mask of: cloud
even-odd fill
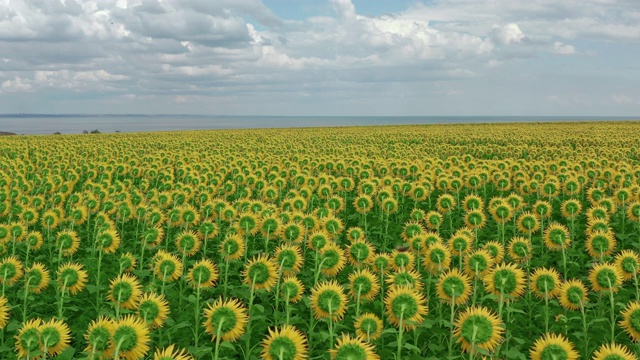
[[[575,54],[575,48],[571,45],[563,44],[562,42],[556,41],[553,45],[553,52],[557,54],[564,55],[570,55]]]
[[[637,44],[640,40],[640,17],[636,0],[568,0],[561,2],[547,0],[515,1],[441,0],[420,2],[400,11],[365,16],[350,0],[330,0],[316,15],[296,20],[280,18],[260,0],[0,0],[0,76],[2,93],[46,94],[57,90],[101,98],[112,108],[112,103],[140,101],[151,109],[157,104],[202,105],[194,111],[210,111],[206,103],[215,104],[218,112],[247,111],[246,103],[263,103],[256,111],[276,111],[283,106],[272,105],[304,97],[300,104],[292,104],[300,111],[327,111],[338,98],[369,99],[377,104],[396,106],[385,99],[415,99],[405,105],[418,112],[426,108],[419,95],[473,98],[472,84],[480,93],[507,92],[508,87],[497,87],[505,75],[521,80],[533,63],[542,68],[556,59],[580,58],[600,51],[584,42],[608,44],[615,42]],[[365,102],[344,100],[344,109],[356,112],[355,104],[368,108]],[[72,104],[75,95],[60,95],[67,103]],[[617,90],[603,89],[608,97]],[[0,106],[9,106],[8,100],[0,100]],[[475,100],[481,106],[480,95]]]

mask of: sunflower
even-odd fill
[[[493,294],[498,297],[503,296],[509,296],[513,298],[521,296],[525,291],[526,281],[524,272],[513,264],[504,264],[504,263],[495,267],[484,277],[485,287],[486,291]],[[510,301],[507,297],[506,301]]]
[[[18,331],[16,336],[14,336],[16,349],[18,354],[18,358],[33,358],[36,353],[41,352],[42,339],[40,331],[40,327],[42,323],[42,319],[37,318],[24,322]]]
[[[388,253],[379,253],[374,256],[371,262],[371,264],[376,273],[384,273],[390,266],[391,259]]]
[[[492,261],[493,264],[500,263],[501,263],[504,257],[504,249],[502,245],[497,241],[489,241],[484,244],[481,249],[487,251],[491,257]]]
[[[367,342],[379,338],[383,328],[382,321],[377,315],[370,313],[364,313],[356,318],[354,325],[356,329],[356,334],[357,336],[367,340]]]
[[[349,293],[354,300],[361,299],[367,300],[369,301],[374,299],[380,291],[380,285],[377,277],[368,269],[361,270],[357,270],[349,275],[350,288]]]
[[[321,228],[327,232],[331,236],[333,240],[343,231],[344,227],[342,220],[334,216],[333,214],[322,219],[321,224]]]
[[[12,238],[16,241],[22,241],[22,240],[27,233],[27,226],[25,222],[21,221],[14,221],[9,224],[9,232]]]
[[[343,268],[345,264],[345,258],[343,249],[335,243],[331,242],[323,248],[320,254],[319,258],[321,271],[325,276],[330,277],[336,276]]]
[[[371,197],[365,194],[361,194],[354,199],[353,203],[352,203],[356,211],[357,212],[361,214],[365,214],[371,210],[374,204],[374,203]]]
[[[41,292],[49,285],[50,279],[50,275],[48,271],[42,263],[34,262],[31,267],[25,270],[26,286],[28,291],[32,293],[37,294]]]
[[[436,205],[437,209],[441,214],[445,214],[452,211],[456,208],[456,201],[455,199],[452,195],[445,193],[439,196],[436,201]]]
[[[417,271],[413,270],[398,270],[387,273],[387,278],[385,281],[389,288],[400,287],[407,287],[411,289],[414,289],[419,292],[423,289],[422,277]]]
[[[630,204],[627,208],[626,213],[627,218],[631,221],[640,222],[640,201],[635,201]]]
[[[144,244],[144,246],[151,248],[155,248],[161,244],[164,238],[165,234],[163,228],[158,225],[156,225],[148,228],[143,232],[141,236],[141,240]]]
[[[560,294],[561,290],[560,274],[554,268],[548,269],[543,267],[535,270],[531,277],[530,287],[535,296],[544,299],[545,297],[554,298]]]
[[[453,335],[458,338],[457,342],[460,343],[463,350],[468,353],[475,353],[478,348],[490,352],[500,344],[504,330],[504,326],[502,320],[494,313],[485,307],[480,307],[474,306],[466,309],[459,314],[454,324],[455,329]]]
[[[330,318],[331,321],[339,321],[344,315],[347,308],[348,300],[341,285],[334,280],[319,283],[312,289],[310,297],[311,307],[314,317],[318,320],[325,318]]]
[[[218,235],[219,231],[219,230],[216,224],[210,221],[203,221],[198,227],[198,233],[201,237],[205,239],[209,239]]]
[[[291,303],[296,303],[301,300],[305,290],[304,286],[300,280],[293,276],[283,278],[281,285],[281,293],[285,300]]]
[[[486,272],[490,270],[494,263],[493,258],[489,252],[485,250],[478,250],[471,253],[467,256],[464,259],[465,268],[464,269],[467,274],[472,277],[480,277],[485,276]]]
[[[483,199],[479,196],[473,194],[469,194],[463,199],[462,204],[464,208],[465,211],[468,212],[484,208],[484,203]]]
[[[74,295],[78,293],[83,290],[87,282],[88,277],[88,273],[84,270],[82,265],[77,263],[73,263],[67,262],[59,267],[57,274],[58,276],[58,282],[60,287]]]
[[[262,359],[269,360],[305,360],[307,357],[307,340],[304,334],[291,325],[285,325],[279,329],[269,329],[267,337],[262,342]]]
[[[40,220],[43,227],[44,228],[50,230],[57,228],[60,223],[60,217],[55,211],[51,210],[46,210],[43,214]]]
[[[484,227],[486,223],[486,216],[482,210],[476,209],[478,210],[472,210],[466,213],[464,217],[464,222],[467,227],[474,229],[480,229]]]
[[[43,237],[41,232],[36,231],[32,231],[27,233],[25,237],[25,241],[27,245],[30,250],[37,250],[41,248],[43,244]]]
[[[564,218],[569,219],[575,218],[578,214],[579,215],[582,209],[582,205],[581,204],[578,200],[574,199],[568,199],[561,204],[561,212]]]
[[[592,258],[601,258],[609,255],[614,251],[617,244],[615,238],[611,232],[606,233],[601,231],[595,231],[595,232],[587,234],[587,238],[585,244],[587,251]]]
[[[329,350],[332,360],[379,360],[380,358],[375,352],[374,346],[359,337],[353,337],[348,334],[342,334],[342,336],[337,339],[335,349],[331,349]]]
[[[604,221],[608,223],[610,219],[610,215],[605,207],[594,206],[589,209],[586,213],[587,221],[589,222],[595,220],[600,220]]]
[[[472,249],[471,248],[473,242],[471,238],[465,234],[459,233],[455,234],[449,239],[447,244],[452,254],[456,256],[461,256]]]
[[[163,295],[158,295],[153,292],[147,292],[142,295],[137,306],[137,315],[153,328],[158,328],[162,327],[170,312],[170,307]]]
[[[226,236],[224,240],[220,244],[220,251],[227,260],[235,260],[239,259],[243,256],[245,249],[245,245],[243,237],[237,234],[232,234]]]
[[[407,287],[393,287],[388,290],[384,302],[389,323],[397,327],[402,326],[405,331],[413,329],[422,322],[428,311],[428,307],[425,297],[415,289],[411,289]]]
[[[426,225],[429,229],[435,230],[439,229],[442,224],[443,220],[442,216],[439,212],[435,211],[431,211],[426,214],[424,221]]]
[[[98,248],[106,253],[110,254],[114,253],[119,248],[121,241],[120,237],[116,230],[109,230],[98,233],[96,237],[96,241]]]
[[[457,268],[445,272],[440,275],[436,288],[439,299],[447,303],[451,303],[454,300],[456,305],[462,305],[466,303],[470,296],[472,289],[469,277],[465,274],[460,272]]]
[[[359,239],[351,243],[348,247],[346,251],[348,255],[348,259],[351,264],[355,266],[359,266],[365,263],[370,262],[374,255],[374,248],[370,243],[363,239]]]
[[[52,319],[47,322],[41,324],[39,328],[43,348],[46,349],[47,354],[51,356],[56,356],[69,347],[70,337],[70,328],[61,320]]]
[[[134,315],[129,314],[116,321],[113,326],[113,334],[111,340],[111,345],[114,349],[116,359],[121,356],[128,360],[132,360],[143,359],[149,350],[149,341],[150,343],[149,329],[144,320]]]
[[[269,290],[276,284],[278,277],[276,266],[273,262],[274,261],[267,256],[269,255],[262,254],[250,260],[247,264],[243,274],[243,282],[251,288],[258,290],[263,289]]]
[[[571,239],[569,231],[566,226],[558,223],[551,223],[545,231],[543,236],[545,245],[549,250],[554,251],[562,251],[563,247],[565,250],[571,243]]]
[[[174,343],[162,349],[158,348],[154,354],[153,360],[195,360],[185,349],[177,348]]]
[[[6,224],[0,224],[0,243],[6,243],[10,241],[10,235],[9,226]]]
[[[601,345],[599,349],[594,352],[592,360],[632,360],[637,359],[633,354],[626,346],[613,343],[611,344],[605,344]]]
[[[495,221],[501,224],[504,224],[512,218],[514,214],[514,209],[507,203],[499,203],[494,207],[490,207],[490,212]]]
[[[128,252],[124,252],[126,253],[121,254],[119,261],[120,271],[120,273],[126,272],[130,272],[134,270],[136,266],[137,261],[136,260],[132,254]]]
[[[608,291],[617,292],[622,283],[623,275],[621,271],[615,266],[609,263],[601,263],[593,266],[589,273],[588,277],[594,290],[598,292]]]
[[[251,235],[256,235],[260,230],[260,222],[258,216],[251,212],[246,212],[238,215],[238,227],[240,230],[240,235],[244,236]]]
[[[448,248],[448,247],[440,243],[436,243],[428,247],[425,252],[423,260],[423,264],[428,271],[433,274],[437,274],[444,269],[448,269],[451,263],[451,253]]]
[[[326,231],[322,230],[316,230],[310,234],[307,241],[307,245],[309,249],[316,251],[320,251],[327,245],[331,242],[330,237]]]
[[[9,316],[10,316],[9,311],[10,310],[8,306],[7,305],[8,302],[6,297],[4,296],[0,296],[0,330],[4,329],[8,322]]]
[[[608,221],[595,219],[593,220],[588,220],[587,223],[587,227],[585,231],[586,234],[592,234],[598,232],[609,234],[613,237],[613,231]]]
[[[302,251],[298,245],[292,245],[284,244],[276,249],[273,260],[285,276],[289,276],[297,274],[302,268],[304,263],[304,259],[302,255]]]
[[[387,216],[394,213],[399,210],[398,209],[398,203],[396,199],[392,198],[387,198],[383,200],[382,200],[380,206],[382,210]]]
[[[201,246],[202,241],[198,233],[193,231],[187,231],[185,230],[176,236],[175,241],[176,246],[179,252],[184,254],[187,256],[191,256],[198,252]]]
[[[107,298],[110,301],[114,303],[121,308],[129,309],[130,310],[136,308],[141,296],[141,289],[142,287],[137,277],[129,274],[122,274],[110,282],[110,289]]]
[[[195,288],[207,289],[213,287],[218,279],[219,275],[218,270],[216,266],[211,260],[207,259],[203,259],[195,263],[190,270],[188,274],[188,281],[191,286]]]
[[[219,297],[213,304],[209,304],[204,311],[205,322],[203,324],[207,333],[211,335],[214,341],[218,335],[224,341],[234,342],[244,333],[248,318],[247,310],[238,299],[230,299],[224,300]]]
[[[86,352],[97,354],[99,358],[110,358],[113,354],[114,348],[113,344],[110,340],[113,335],[115,323],[107,317],[102,316],[91,322],[84,337],[87,342]]]
[[[393,250],[390,255],[391,261],[389,264],[390,265],[390,269],[398,271],[400,270],[411,269],[414,267],[414,263],[415,259],[412,253],[403,251]]]
[[[523,237],[513,237],[509,243],[508,248],[508,252],[510,256],[514,261],[522,263],[527,261],[531,258],[532,254],[531,243],[527,238]]]
[[[551,215],[553,208],[551,204],[549,202],[541,200],[537,200],[533,205],[533,212],[538,215],[543,219],[549,218]]]
[[[65,230],[60,232],[56,235],[56,247],[60,252],[64,256],[69,256],[74,254],[78,249],[80,245],[80,241],[76,232],[74,231]]]
[[[10,286],[17,282],[21,278],[23,274],[23,266],[16,256],[10,256],[0,261],[0,284]]]
[[[615,266],[622,272],[624,280],[628,280],[632,279],[637,276],[640,271],[640,257],[635,251],[629,250],[624,250],[615,256],[614,262]]]
[[[576,360],[579,358],[579,354],[574,348],[573,344],[570,342],[562,335],[546,333],[540,338],[535,341],[530,351],[530,356],[532,360],[549,360],[553,359],[562,360]]]
[[[536,232],[540,227],[540,223],[537,214],[530,212],[526,211],[519,215],[516,221],[517,223],[517,227],[520,232],[525,234],[530,233]]]
[[[563,283],[560,288],[560,292],[559,301],[562,307],[569,310],[575,310],[579,309],[584,306],[587,300],[588,291],[584,284],[579,280],[570,280]]]
[[[28,226],[34,225],[38,220],[39,216],[39,213],[34,208],[29,206],[25,206],[19,216],[20,220],[23,222]]]
[[[623,320],[619,321],[619,326],[623,328],[632,341],[636,342],[640,341],[640,301],[633,301],[629,303],[621,314]]]
[[[151,264],[150,264],[155,275],[160,281],[168,282],[172,282],[180,278],[182,274],[183,270],[183,265],[181,261],[174,255],[166,252],[161,249],[155,256]]]
[[[420,223],[416,221],[410,221],[405,224],[405,225],[402,232],[401,233],[401,238],[406,242],[407,242],[413,237],[417,235],[423,234],[426,231]]]

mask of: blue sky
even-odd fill
[[[429,1],[377,0],[0,0],[0,113],[166,113],[236,115],[400,115],[519,115],[640,116],[640,7],[637,0],[491,0],[433,0]]]

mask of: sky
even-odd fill
[[[197,0],[0,0],[0,113],[92,113],[256,115],[377,116],[640,116],[640,1],[634,0]]]

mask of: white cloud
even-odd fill
[[[575,54],[575,49],[572,45],[564,44],[558,41],[555,41],[553,45],[553,52],[557,54],[564,55],[570,55]]]
[[[11,80],[6,80],[0,85],[0,89],[4,92],[28,92],[32,90],[32,88],[29,82],[24,80],[19,77],[15,77]]]
[[[395,96],[393,89],[407,97],[413,91],[425,91],[421,86],[441,82],[445,84],[437,95],[473,96],[462,82],[497,82],[508,74],[514,79],[526,71],[527,63],[545,67],[540,54],[575,55],[561,60],[579,59],[600,52],[584,42],[640,43],[640,16],[636,0],[568,0],[561,2],[546,0],[519,1],[439,0],[417,3],[403,11],[377,16],[364,16],[350,0],[330,0],[325,6],[324,13],[304,19],[290,20],[279,18],[259,0],[0,0],[0,68],[2,92],[34,92],[58,89],[129,101],[134,98],[152,101],[165,97],[169,102],[194,104],[199,100],[212,98],[239,101],[261,97],[285,102],[303,93],[311,102],[320,95],[332,99],[336,96],[378,99]],[[602,99],[619,90],[607,90]],[[421,107],[423,103],[417,102],[411,106]]]
[[[611,97],[612,101],[616,104],[621,105],[627,105],[631,104],[636,103],[633,98],[628,96],[624,94],[612,94]]]
[[[495,24],[492,26],[492,30],[495,40],[500,44],[506,44],[506,45],[522,43],[526,38],[525,34],[523,33],[518,24],[512,23],[502,26]]]

